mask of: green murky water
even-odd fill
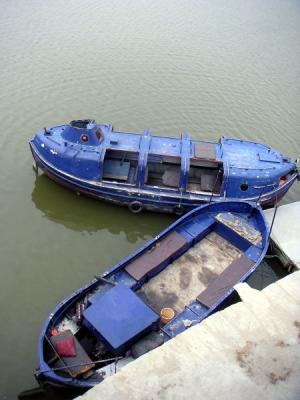
[[[300,5],[298,0],[247,1],[238,0],[192,1],[183,2],[175,1],[118,0],[102,1],[88,0],[42,1],[0,0],[0,113],[1,117],[0,166],[0,217],[1,237],[0,244],[1,272],[0,289],[1,331],[0,350],[1,354],[0,399],[14,399],[19,391],[33,386],[32,368],[36,365],[36,342],[41,325],[58,300],[145,242],[167,225],[174,217],[154,214],[132,215],[126,210],[78,196],[52,183],[42,175],[36,179],[27,143],[37,129],[88,116],[113,125],[119,130],[141,131],[148,126],[153,132],[176,136],[185,129],[192,137],[218,139],[221,134],[265,142],[294,157],[300,156]],[[300,200],[300,185],[295,184],[283,201]]]

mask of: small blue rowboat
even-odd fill
[[[217,143],[192,140],[184,132],[180,139],[154,136],[147,130],[140,134],[113,131],[111,125],[97,124],[92,120],[78,120],[65,125],[53,127],[37,133],[30,146],[37,167],[41,168],[49,177],[61,184],[79,193],[128,207],[132,212],[137,213],[144,209],[162,212],[174,212],[178,214],[207,202],[240,199],[257,202],[266,207],[273,205],[281,199],[298,177],[298,171],[295,162],[267,146],[249,141],[223,138]]]
[[[211,315],[228,297],[234,290],[234,285],[247,279],[258,266],[265,255],[268,245],[269,233],[261,208],[253,203],[238,201],[224,201],[199,207],[185,214],[161,233],[138,250],[100,276],[100,275],[62,301],[49,316],[41,332],[38,345],[39,367],[34,374],[41,385],[50,384],[63,387],[89,388],[99,383],[139,356],[155,348]]]

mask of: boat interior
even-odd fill
[[[149,154],[148,156],[144,184],[149,187],[155,187],[178,190],[180,185],[181,169],[181,161],[180,157]],[[137,175],[137,170],[139,155],[137,152],[132,152],[108,149],[107,148],[103,164],[102,181],[125,183],[132,185],[136,185]],[[190,160],[190,166],[187,186],[186,190],[193,193],[208,192],[220,193],[223,177],[222,163],[194,158]]]
[[[139,154],[135,152],[127,152],[116,150],[106,150],[105,159],[104,157],[103,167],[102,180],[105,181],[116,182],[120,182],[134,185],[136,181],[137,170]]]
[[[149,154],[148,157],[147,167],[147,171],[144,183],[148,186],[154,186],[158,187],[178,189],[180,183],[181,165],[181,161],[179,157],[171,157],[156,155]]]
[[[230,264],[236,258],[241,257],[241,251],[236,247],[216,233],[211,231],[204,239],[197,243],[160,273],[144,284],[138,292],[139,296],[158,313],[164,307],[170,307],[177,313],[181,312],[185,306],[189,304],[221,274]]]
[[[203,311],[207,312],[223,296],[253,267],[255,257],[248,257],[255,250],[262,251],[262,235],[250,214],[245,218],[230,212],[223,212],[216,214],[207,214],[194,217],[159,239],[156,243],[125,263],[121,268],[108,274],[105,278],[101,277],[93,288],[73,300],[67,309],[57,319],[53,320],[44,341],[44,353],[46,362],[60,376],[98,382],[113,374],[125,364],[160,345],[171,337],[172,325],[176,327],[174,335],[178,333],[178,321],[182,324],[189,312],[197,323],[203,319]],[[70,356],[59,352],[58,344],[72,339],[74,354]],[[160,317],[161,309],[171,308],[176,316],[165,326]]]

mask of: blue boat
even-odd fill
[[[178,214],[208,202],[240,199],[247,201],[259,201],[262,206],[270,207],[280,200],[299,176],[296,164],[289,158],[267,146],[243,140],[221,138],[218,143],[193,140],[184,132],[180,139],[167,137],[152,136],[148,129],[140,134],[127,133],[114,131],[111,125],[97,124],[92,120],[77,120],[65,125],[58,126],[38,132],[30,144],[36,167],[41,169],[52,179],[76,192],[116,204],[127,206],[136,214],[144,209],[162,212],[174,212]]]
[[[142,247],[103,274],[98,276],[58,304],[48,318],[41,331],[38,346],[39,367],[34,374],[41,386],[49,384],[64,387],[89,388],[99,383],[139,356],[165,343],[190,327],[201,322],[227,300],[234,290],[234,285],[247,279],[258,266],[266,253],[269,237],[269,232],[261,208],[254,203],[239,201],[224,201],[201,206],[187,213]]]

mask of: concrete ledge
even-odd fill
[[[299,221],[300,211],[300,201],[280,206],[278,208],[271,234],[271,238],[277,248],[277,252],[280,256],[282,263],[290,267],[291,262],[297,269],[300,269],[300,248],[299,244],[300,232],[300,225]],[[271,225],[274,213],[274,209],[265,210],[265,214],[268,224]]]
[[[252,400],[256,398],[277,400],[300,399],[300,381],[299,377],[300,363],[300,271],[298,271],[269,286],[261,292],[251,288],[246,284],[236,285],[242,301],[216,314],[165,344],[126,366],[114,376],[106,380],[79,398],[83,400],[148,399],[193,399]]]

